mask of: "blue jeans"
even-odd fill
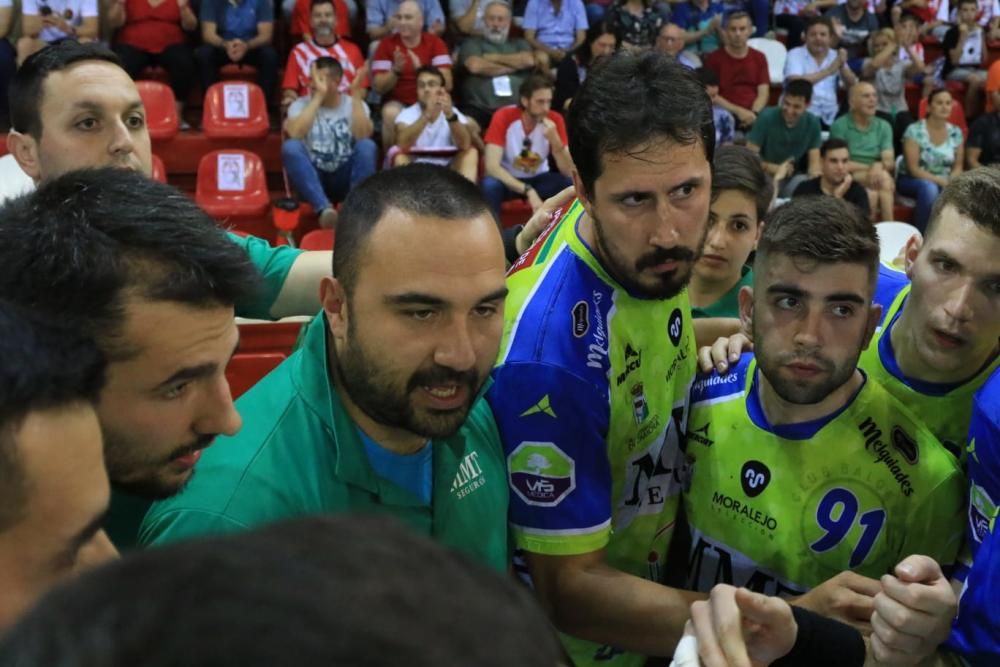
[[[897,188],[900,193],[916,200],[913,223],[921,233],[925,232],[932,207],[942,189],[939,185],[931,181],[900,174],[897,180]]]
[[[571,179],[556,171],[551,171],[529,178],[518,179],[534,188],[543,200],[553,196],[568,186],[572,185]],[[500,219],[500,209],[503,201],[521,196],[521,193],[515,193],[507,188],[500,180],[490,176],[484,176],[480,185],[481,190],[498,220]]]
[[[282,144],[282,161],[292,186],[297,193],[310,204],[317,213],[331,206],[331,200],[342,201],[352,188],[376,172],[377,145],[370,139],[362,139],[356,141],[350,158],[333,172],[320,171],[312,164],[308,149],[302,140],[288,139]]]

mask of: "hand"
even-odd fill
[[[794,604],[851,625],[866,635],[871,633],[870,621],[874,610],[874,598],[882,589],[880,582],[846,570],[824,582],[807,593],[791,601]]]
[[[229,42],[229,46],[227,48],[227,53],[230,59],[234,62],[240,62],[246,54],[248,50],[246,42],[238,39],[234,39]]]
[[[753,351],[753,343],[749,336],[742,333],[737,333],[730,337],[719,337],[713,345],[700,348],[698,352],[698,362],[700,370],[707,373],[716,370],[721,374],[726,374],[731,364],[737,364],[743,351]]]
[[[406,52],[412,65],[414,71],[420,68],[422,64],[418,55],[413,51],[409,49],[406,49]]]
[[[313,62],[310,71],[310,86],[314,95],[318,97],[324,97],[327,93],[329,89],[329,82],[327,76],[327,70],[318,68]]]
[[[370,68],[369,62],[367,60],[361,67],[357,69],[353,80],[350,87],[350,93],[352,97],[360,98],[363,99],[366,91],[365,82],[369,76]]]
[[[564,49],[560,49],[556,48],[551,50],[550,54],[553,61],[556,62],[560,61],[566,56],[566,52]]]
[[[526,197],[529,204],[533,212],[539,210],[543,204],[543,202],[540,196],[534,188],[528,190]]]
[[[911,555],[895,567],[895,575],[884,575],[881,580],[882,591],[874,597],[874,612],[871,619],[872,628],[871,647],[876,659],[887,664],[913,664],[929,656],[949,635],[951,624],[958,607],[955,593],[936,562],[927,556]]]
[[[819,11],[817,6],[814,2],[810,2],[801,10],[801,14],[807,16],[813,16],[818,15]]]
[[[780,181],[794,175],[794,164],[792,160],[788,159],[779,166],[774,175],[774,181]]]
[[[438,94],[438,103],[442,113],[447,117],[445,118],[452,116],[454,112],[453,101],[448,91],[441,87]]]
[[[722,14],[716,14],[709,20],[708,27],[711,30],[717,29],[721,25],[722,19]]]
[[[185,7],[189,6],[189,0],[177,0],[177,5],[179,10],[183,10]]]
[[[733,112],[742,125],[749,126],[756,120],[757,114],[748,109],[742,108],[738,108]]]
[[[853,178],[851,174],[847,174],[843,181],[840,185],[836,187],[833,194],[839,198],[843,198],[849,189],[853,182]]]
[[[685,629],[685,635],[696,635],[698,653],[704,667],[762,667],[787,654],[794,645],[798,630],[791,608],[784,600],[724,584],[720,584],[711,589],[709,600],[691,603],[691,619]]]
[[[535,209],[533,214],[516,237],[515,244],[519,253],[523,254],[548,225],[552,220],[552,216],[575,197],[575,188],[571,186],[544,201],[541,206]]]
[[[559,135],[557,127],[553,120],[547,116],[542,119],[543,131],[543,135],[550,144],[561,144],[561,138]]]
[[[959,23],[959,33],[961,37],[964,37],[969,31],[969,27],[965,24],[963,23]]]
[[[408,59],[401,49],[397,47],[393,53],[393,70],[398,74],[404,70]]]
[[[847,51],[841,47],[837,52],[837,56],[836,61],[838,65],[838,69],[847,63],[848,57]]]

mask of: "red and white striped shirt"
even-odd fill
[[[289,55],[281,88],[295,90],[298,96],[310,95],[310,67],[317,58],[324,56],[332,57],[340,63],[344,73],[339,88],[341,92],[348,92],[358,71],[364,65],[364,57],[358,47],[348,40],[340,38],[330,47],[320,46],[310,39],[301,42],[294,47]]]

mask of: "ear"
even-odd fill
[[[582,183],[582,180],[575,166],[572,171],[572,178],[577,199],[578,199],[589,217],[593,218],[592,213],[593,204],[587,192]]]
[[[766,223],[762,221],[758,223],[755,237],[753,247],[755,251],[762,235],[763,229]]]
[[[743,286],[738,293],[739,309],[739,316],[741,323],[741,330],[749,336],[753,331],[753,312],[754,308],[753,299],[754,292],[752,287],[748,286]]]
[[[335,340],[342,342],[345,340],[348,328],[348,314],[346,290],[340,281],[327,275],[320,282],[320,296],[321,304],[331,332]]]
[[[863,350],[867,349],[869,345],[881,319],[882,311],[882,305],[873,303],[869,308],[867,325],[865,335],[861,349]]]
[[[15,160],[23,171],[37,183],[40,179],[40,170],[38,154],[38,146],[36,140],[29,135],[11,130],[7,138],[8,151],[13,155]]]
[[[909,238],[903,249],[904,267],[905,272],[908,278],[912,280],[912,272],[915,261],[923,244],[923,238],[921,234],[917,233]]]

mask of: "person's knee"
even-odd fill
[[[303,141],[299,139],[287,139],[282,143],[281,152],[283,161],[292,160],[308,155]]]
[[[381,113],[383,123],[394,123],[395,119],[401,111],[401,106],[395,102],[388,102],[382,106]]]
[[[370,161],[374,166],[377,154],[377,146],[371,138],[364,138],[356,141],[354,149],[355,154],[365,161]]]

